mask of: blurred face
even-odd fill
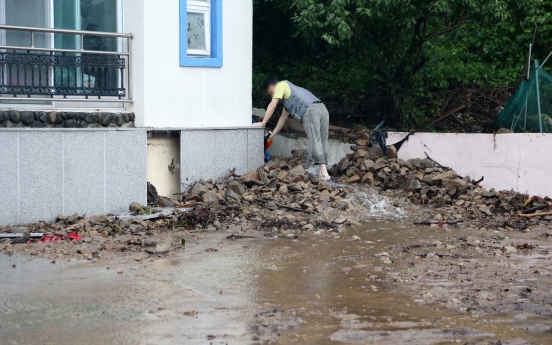
[[[269,85],[267,89],[267,92],[271,97],[274,93],[276,85]]]

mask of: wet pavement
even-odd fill
[[[552,344],[549,315],[523,314],[514,310],[495,314],[477,313],[436,303],[425,303],[417,296],[423,293],[409,285],[391,284],[390,279],[402,273],[406,280],[419,269],[410,267],[410,260],[398,253],[389,262],[373,256],[398,243],[428,243],[451,235],[445,229],[412,226],[406,219],[381,217],[342,233],[306,234],[295,239],[284,238],[226,239],[227,233],[215,232],[202,233],[187,241],[186,248],[163,257],[137,254],[95,261],[52,261],[16,255],[0,257],[0,344],[326,344],[449,344],[492,345]],[[432,285],[457,289],[457,281],[436,278]],[[548,260],[539,274],[549,274],[550,264]],[[547,252],[534,254],[549,260]],[[550,300],[545,299],[541,303],[544,308]],[[485,260],[477,255],[470,259]]]

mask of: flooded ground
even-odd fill
[[[144,257],[143,253],[95,261],[53,262],[16,255],[0,257],[0,344],[332,344],[551,344],[550,295],[543,291],[543,299],[520,298],[515,292],[516,285],[526,290],[531,283],[518,281],[500,288],[506,295],[515,294],[512,306],[491,312],[488,308],[464,307],[463,301],[452,300],[468,291],[461,285],[471,285],[450,277],[437,277],[440,267],[449,263],[428,260],[427,250],[415,246],[455,237],[450,229],[411,226],[407,221],[380,219],[338,234],[309,235],[295,239],[281,238],[226,240],[227,233],[189,234],[185,249],[165,257]],[[543,283],[549,282],[551,262],[546,251],[533,254],[504,257],[510,264],[534,270],[528,260],[544,262],[538,270]],[[475,250],[467,256],[454,262],[486,264],[486,255]],[[509,298],[488,291],[488,299],[501,298],[504,306]],[[429,247],[435,253],[439,259],[439,248]],[[427,253],[417,255],[415,249]],[[399,243],[407,250],[399,250]],[[430,268],[432,261],[438,266]]]

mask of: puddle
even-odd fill
[[[401,243],[431,242],[443,238],[443,229],[411,226],[400,214],[386,213],[380,219],[368,221],[363,225],[335,235],[304,235],[295,240],[281,238],[228,241],[223,233],[205,233],[202,240],[188,242],[185,251],[176,252],[165,258],[151,258],[138,262],[130,258],[81,262],[56,262],[19,256],[0,256],[0,344],[246,344],[265,343],[290,344],[478,344],[497,344],[476,340],[501,340],[503,345],[548,344],[550,339],[549,320],[515,317],[505,315],[483,316],[433,305],[419,304],[399,286],[390,285],[385,278],[409,269],[408,262],[399,258],[391,266],[373,257],[401,239]],[[456,286],[446,279],[435,279],[432,283],[438,288]],[[524,329],[530,326],[538,331],[529,332]],[[361,241],[351,241],[352,236],[359,236]]]

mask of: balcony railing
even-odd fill
[[[0,45],[0,100],[51,101],[77,101],[132,102],[130,84],[131,78],[130,67],[132,34],[71,30],[37,28],[0,25],[0,30],[7,30],[24,31],[30,34],[30,47]],[[35,33],[75,35],[80,39],[80,49],[47,48],[35,47]],[[85,39],[110,38],[121,39],[124,43],[119,45],[121,51],[111,51],[85,50]]]

